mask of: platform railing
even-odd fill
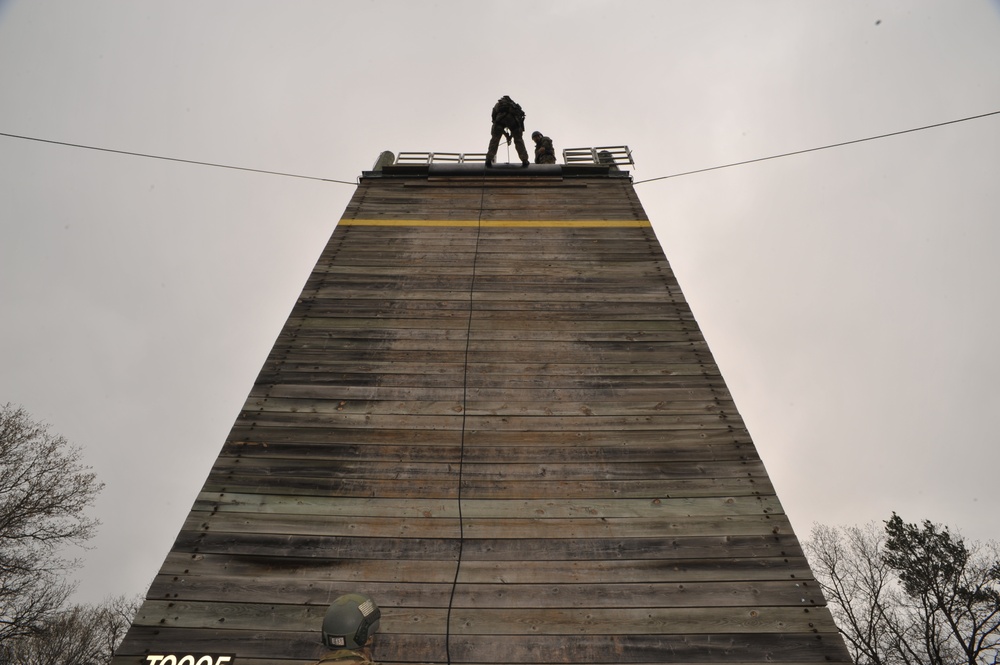
[[[620,166],[628,165],[635,166],[629,146],[601,146],[588,148],[571,148],[562,150],[563,160],[566,164],[581,163],[606,164]]]
[[[444,163],[485,163],[486,153],[467,153],[445,152],[399,152],[395,164],[421,164]]]
[[[627,146],[621,146],[605,146],[581,148],[569,148],[562,151],[563,160],[564,164],[604,164],[616,166],[635,166],[631,151]],[[485,163],[486,153],[480,152],[471,153],[449,152],[405,151],[397,153],[394,164],[475,163]]]

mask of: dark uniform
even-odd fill
[[[493,107],[492,114],[491,138],[486,157],[486,166],[491,167],[495,159],[501,136],[509,132],[508,143],[513,140],[518,155],[524,167],[529,165],[528,154],[523,139],[524,124],[523,123],[525,115],[521,107],[507,96],[503,96]]]
[[[538,131],[532,132],[532,138],[535,143],[535,163],[540,164],[556,164],[556,158],[552,140],[548,137],[543,135]]]

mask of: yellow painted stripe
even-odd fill
[[[473,220],[407,220],[385,219],[374,220],[362,219],[341,219],[338,224],[349,226],[395,226],[460,227],[478,226],[489,227],[619,227],[639,228],[651,226],[649,221],[645,220],[484,220],[480,222]]]
[[[536,221],[483,220],[480,224],[486,227],[602,227],[649,227],[651,222],[643,220],[574,220],[562,221],[558,220]]]

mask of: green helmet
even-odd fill
[[[329,648],[339,648],[356,649],[362,647],[379,628],[380,610],[373,600],[367,595],[355,593],[341,595],[330,606],[323,621],[322,632],[323,643]]]

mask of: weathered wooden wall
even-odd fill
[[[141,663],[143,653],[235,652],[237,664],[306,663],[323,653],[318,632],[329,601],[350,590],[372,594],[384,612],[374,654],[381,663],[772,663],[849,662],[849,658],[755,448],[627,177],[584,169],[578,178],[531,170],[435,176],[433,170],[398,168],[364,178],[307,283],[115,662]]]

